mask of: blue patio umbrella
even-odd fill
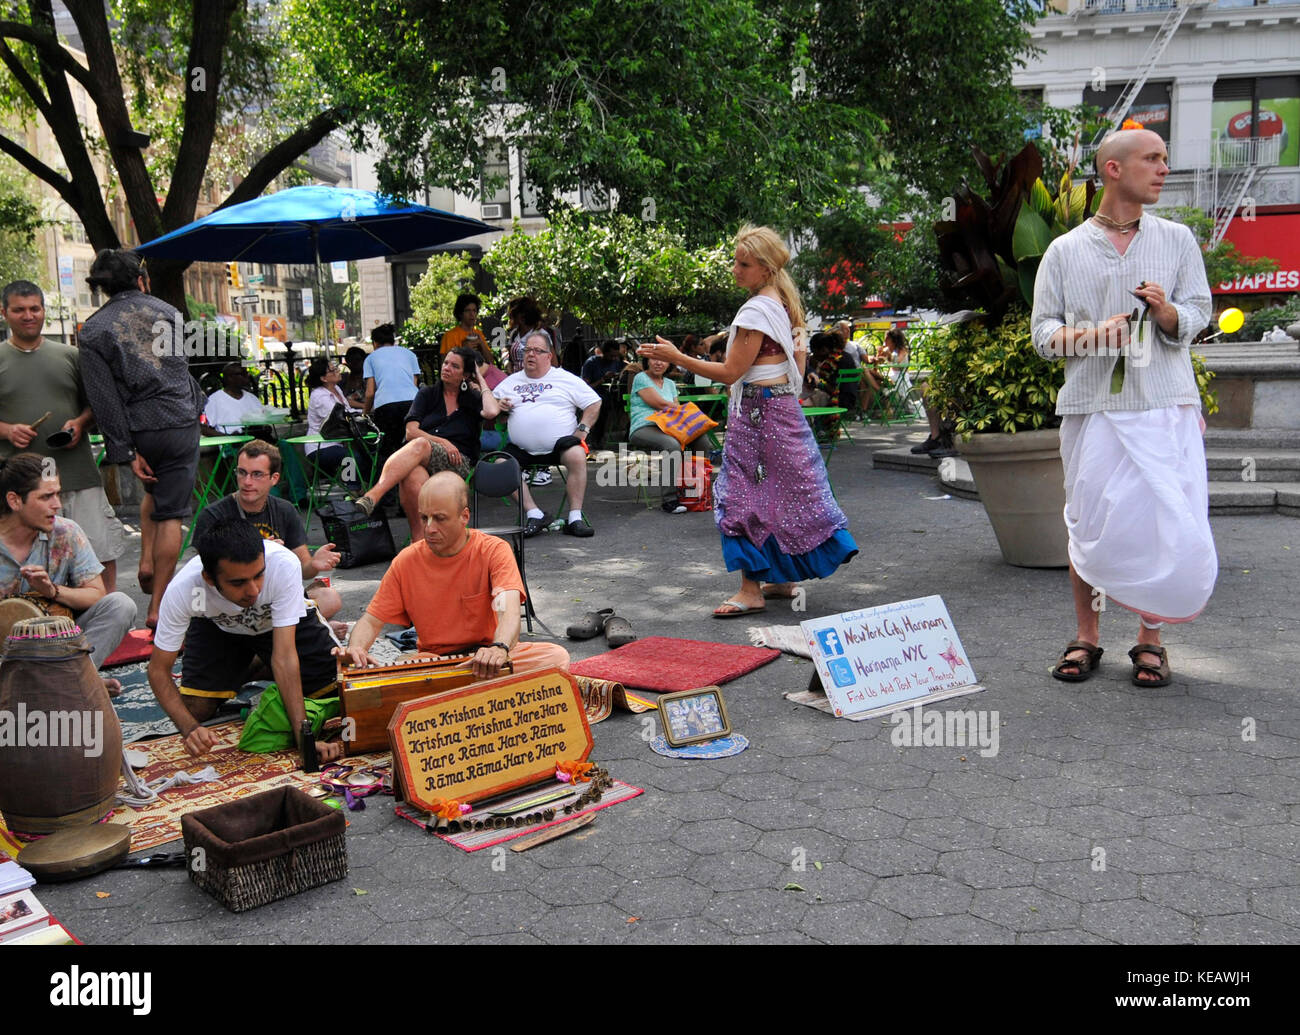
[[[292,188],[219,210],[136,248],[144,257],[161,259],[300,264],[350,260],[403,253],[489,232],[493,227],[478,220],[421,205],[385,198],[370,191],[324,186],[305,186]]]
[[[404,253],[486,233],[496,228],[475,219],[417,204],[386,198],[371,191],[316,185],[291,188],[216,211],[134,249],[147,258],[187,261],[238,261],[268,264],[316,264],[324,344],[330,350],[328,323],[324,318],[324,295],[321,263]],[[291,413],[297,417],[297,395],[291,392]],[[294,370],[289,363],[290,387]]]

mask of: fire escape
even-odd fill
[[[1223,139],[1210,141],[1209,164],[1194,168],[1194,193],[1196,204],[1216,219],[1210,245],[1220,242],[1262,170],[1276,164],[1280,150],[1280,138]],[[1119,128],[1143,87],[1159,63],[1173,37],[1193,9],[1207,7],[1212,0],[1087,0],[1072,13],[1076,19],[1100,14],[1137,13],[1164,10],[1165,15],[1139,63],[1136,72],[1111,110],[1114,114],[1111,125],[1100,131],[1087,151],[1094,152],[1105,132]]]

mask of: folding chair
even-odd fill
[[[518,461],[510,454],[498,451],[482,455],[475,466],[471,478],[471,526],[483,532],[507,540],[511,545],[525,590],[522,612],[529,634],[533,631],[532,621],[536,614],[526,579],[524,548],[525,513],[521,489],[522,475]],[[516,512],[515,524],[503,525],[482,525],[480,518],[480,497],[508,499],[513,493]]]

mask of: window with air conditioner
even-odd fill
[[[507,219],[511,217],[510,169],[508,159],[508,151],[503,140],[496,139],[487,141],[485,148],[485,161],[481,185],[481,211],[483,219]]]

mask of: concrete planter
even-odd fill
[[[1065,502],[1063,465],[1057,429],[1014,433],[980,433],[959,444],[960,453],[968,463],[1006,563],[1026,567],[1066,567],[1068,563],[1068,539],[1063,516]]]

